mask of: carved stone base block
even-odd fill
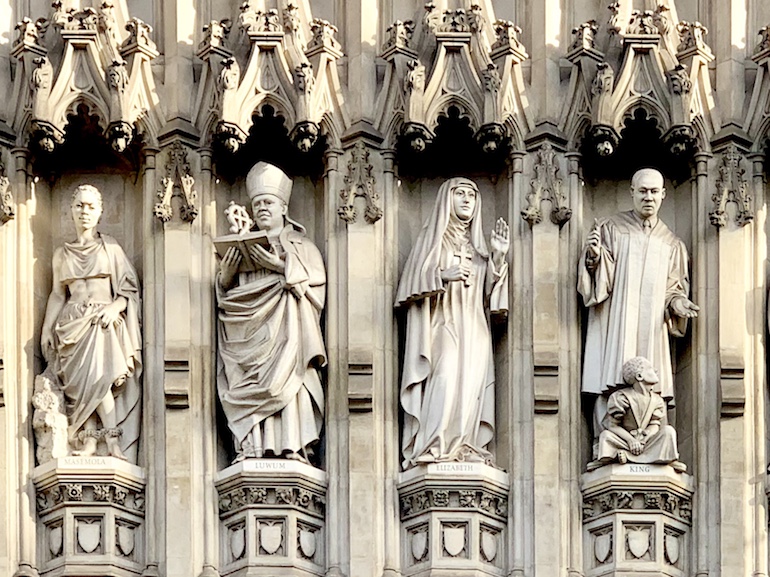
[[[273,576],[298,577],[321,576],[325,574],[325,506],[327,479],[325,472],[296,461],[277,459],[247,460],[227,468],[217,475],[216,484],[219,497],[221,559],[220,576]]]
[[[406,577],[459,577],[504,575],[507,537],[506,533],[508,510],[509,477],[505,472],[480,463],[439,463],[413,468],[400,475],[398,488],[400,501],[402,568],[402,574]]]
[[[585,577],[602,577],[659,576],[682,577],[689,574],[687,568],[694,484],[691,475],[677,473],[668,465],[615,464],[605,466],[582,476]]]
[[[41,576],[57,577],[62,575],[126,577],[140,575],[144,567],[144,519],[146,478],[143,469],[114,457],[99,456],[95,457],[65,457],[53,460],[34,469],[30,475],[36,491],[36,505],[38,516],[37,541],[38,560]]]

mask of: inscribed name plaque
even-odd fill
[[[327,477],[325,472],[301,462],[287,459],[246,459],[221,471],[216,477],[215,483],[219,496],[221,576],[270,576],[278,574],[288,576],[324,575],[325,508]]]
[[[631,574],[660,575],[672,577],[683,577],[688,574],[689,533],[691,524],[694,484],[691,475],[676,472],[672,466],[664,465],[627,463],[607,465],[582,476],[585,577],[624,576]]]
[[[106,456],[70,456],[52,460],[34,469],[30,475],[36,491],[36,506],[38,518],[37,545],[40,573],[47,576],[72,575],[107,575],[123,577],[140,575],[144,568],[145,556],[144,533],[146,475],[142,468],[117,458]]]
[[[508,474],[501,470],[479,462],[447,462],[416,466],[400,474],[398,488],[400,504],[402,565],[404,576],[452,575],[456,576],[503,575],[508,517],[508,495],[510,484]]]

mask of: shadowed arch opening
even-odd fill
[[[258,161],[262,160],[278,166],[292,176],[308,176],[315,180],[319,179],[323,173],[323,155],[327,147],[324,133],[319,134],[318,139],[308,152],[301,152],[289,137],[290,132],[285,117],[277,113],[271,105],[265,103],[252,118],[253,122],[245,143],[234,153],[227,152],[215,139],[214,153],[215,169],[218,176],[231,183],[238,177],[243,175]]]
[[[657,119],[649,115],[646,109],[639,107],[625,119],[618,146],[611,156],[602,156],[597,153],[594,139],[585,132],[579,148],[583,156],[583,174],[588,183],[594,183],[602,179],[615,180],[627,180],[639,168],[650,166],[658,168],[671,180],[677,184],[690,179],[692,154],[686,155],[674,155],[663,138],[663,132]]]

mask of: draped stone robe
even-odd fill
[[[285,274],[263,269],[253,273],[239,273],[238,285],[225,292],[217,278],[219,360],[217,382],[220,400],[239,453],[252,429],[262,436],[262,449],[279,456],[286,451],[298,453],[318,439],[321,431],[324,400],[318,369],[327,363],[320,325],[320,316],[324,305],[326,276],[320,251],[301,232],[288,225],[282,231],[273,249],[277,254],[285,254]]]
[[[608,411],[604,421],[604,429],[599,436],[598,459],[602,461],[611,461],[617,459],[619,451],[624,451],[629,462],[649,464],[658,463],[666,464],[678,459],[677,437],[675,429],[669,425],[664,424],[666,413],[666,402],[656,393],[649,394],[636,390],[633,386],[624,389],[620,389],[611,394],[608,401]],[[610,417],[619,421],[621,427],[631,432],[644,430],[651,425],[658,425],[660,428],[656,434],[648,438],[641,455],[633,455],[627,442],[617,434],[607,429],[611,424]]]
[[[589,312],[583,368],[582,392],[595,394],[610,393],[615,387],[623,386],[622,365],[630,358],[640,356],[649,359],[661,380],[654,390],[669,402],[674,398],[673,379],[669,335],[684,336],[688,320],[673,315],[670,310],[672,299],[689,296],[688,254],[683,243],[660,219],[647,235],[641,220],[633,211],[616,214],[600,223],[601,248],[597,266],[592,273],[586,265],[587,247],[579,260],[578,289]]]
[[[464,243],[461,234],[451,234],[451,192],[463,179],[450,179],[440,190],[432,216],[426,223],[407,261],[399,286],[396,304],[407,308],[406,343],[400,397],[404,413],[403,464],[405,469],[420,463],[463,460],[492,461],[492,456],[486,449],[494,435],[494,375],[492,341],[489,325],[489,312],[507,313],[507,262],[497,271],[489,257],[481,229],[481,219],[476,216],[469,225]],[[459,262],[460,258],[470,258],[471,274],[467,281],[442,282],[441,271]],[[481,200],[478,196],[475,215],[479,214]]]
[[[79,431],[107,394],[111,392],[115,395],[115,410],[117,426],[122,429],[120,448],[130,462],[136,462],[141,418],[141,390],[139,379],[142,370],[139,283],[136,271],[123,250],[114,238],[101,234],[88,244],[67,243],[58,249],[53,261],[61,263],[54,273],[54,281],[66,286],[77,280],[102,277],[110,278],[113,299],[125,297],[127,305],[119,324],[102,328],[97,320],[99,312],[107,303],[83,303],[65,302],[54,326],[56,352],[54,370],[61,382],[66,401],[69,420],[69,435],[73,443]],[[118,377],[126,377],[125,384],[113,391],[113,386]]]

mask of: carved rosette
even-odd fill
[[[345,186],[341,192],[341,204],[338,210],[339,217],[349,224],[355,222],[357,216],[354,202],[356,197],[361,197],[365,200],[366,206],[364,217],[367,223],[372,224],[378,221],[382,216],[382,210],[378,204],[379,196],[375,189],[375,179],[372,173],[373,167],[369,160],[370,154],[364,142],[358,141],[351,150],[351,155],[347,167],[347,173],[344,178]]]
[[[534,166],[535,177],[530,181],[531,191],[526,197],[527,206],[521,213],[522,217],[532,226],[542,221],[541,208],[541,202],[548,200],[552,206],[550,217],[552,222],[560,227],[571,218],[572,211],[567,205],[567,197],[562,191],[562,180],[558,175],[560,169],[555,151],[550,143],[545,142],[537,152],[537,160]]]
[[[507,531],[509,479],[506,473],[479,463],[441,463],[415,467],[400,475],[398,488],[400,505],[402,566],[402,574],[406,577],[429,574],[476,575],[503,575]],[[457,560],[462,560],[461,570]]]
[[[685,577],[688,573],[686,555],[692,518],[692,500],[694,489],[692,477],[683,473],[677,473],[668,465],[637,465],[627,464],[607,466],[585,474],[582,481],[585,570],[587,575],[612,575],[621,572],[625,574],[641,571],[673,577]]]
[[[197,193],[194,189],[195,181],[191,173],[187,148],[180,141],[175,141],[169,148],[168,153],[169,157],[166,166],[166,175],[161,178],[160,187],[157,194],[158,200],[154,208],[154,216],[165,223],[171,220],[173,213],[171,202],[172,197],[176,195],[181,199],[180,217],[187,222],[192,222],[198,214],[197,199]]]
[[[716,191],[712,196],[713,208],[709,215],[711,223],[720,228],[726,226],[728,217],[726,209],[727,204],[733,201],[737,206],[735,220],[738,226],[744,226],[754,219],[754,210],[748,181],[743,167],[744,157],[735,144],[730,144],[722,154],[721,162],[719,168],[719,174],[716,184]]]
[[[230,467],[219,473],[215,482],[219,498],[221,572],[228,574],[247,566],[249,574],[270,574],[274,571],[287,576],[325,575],[325,536],[326,474],[318,469],[295,461],[276,459],[249,459]]]
[[[30,475],[36,491],[36,507],[39,539],[38,566],[42,572],[61,571],[65,574],[89,574],[97,563],[105,574],[140,574],[144,567],[145,474],[141,468],[111,457],[64,457],[49,462],[34,469]]]

